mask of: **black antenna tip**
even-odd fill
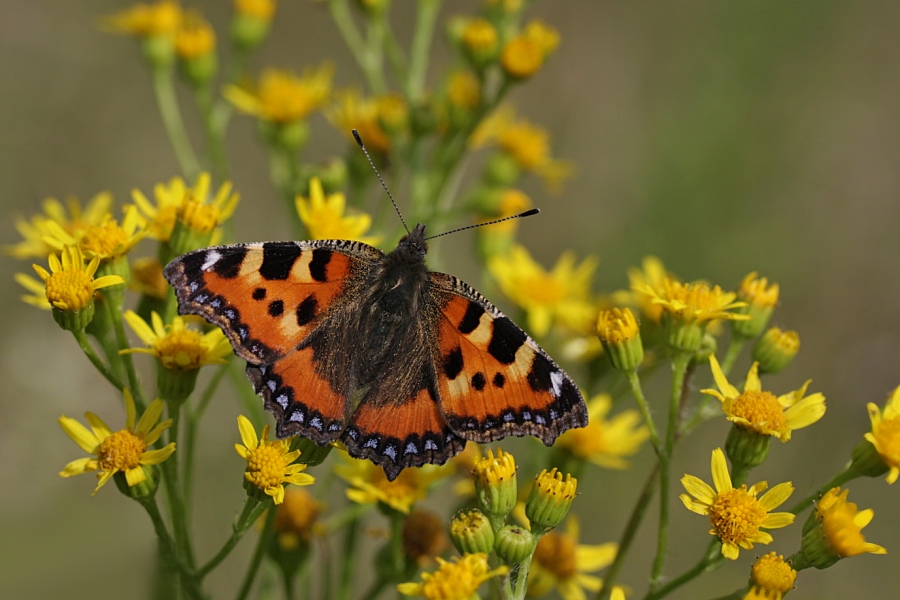
[[[362,140],[356,129],[352,129],[351,132],[357,143],[361,148],[365,148]]]
[[[541,209],[537,208],[533,208],[518,215],[518,217],[525,217],[532,216],[539,213]]]

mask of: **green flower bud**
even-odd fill
[[[515,525],[505,525],[497,532],[494,547],[496,553],[507,565],[515,565],[527,559],[532,554],[534,547],[534,537],[528,530],[523,527]]]

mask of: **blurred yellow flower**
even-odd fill
[[[772,536],[760,528],[772,529],[786,527],[794,522],[795,515],[787,512],[776,513],[770,512],[789,498],[794,489],[790,481],[777,485],[757,499],[757,495],[768,487],[766,482],[759,482],[748,489],[745,484],[734,489],[724,453],[719,447],[712,452],[711,467],[715,490],[696,476],[686,475],[680,480],[689,494],[681,494],[680,498],[688,510],[709,517],[712,525],[709,533],[719,538],[722,544],[721,552],[724,557],[735,561],[739,555],[739,548],[753,549],[754,543],[767,544],[772,543]]]
[[[23,274],[16,274],[15,278],[18,283],[34,294],[33,296],[23,296],[22,300],[34,306],[45,309],[55,307],[61,310],[75,312],[80,311],[91,303],[95,290],[124,283],[124,279],[117,275],[106,275],[95,279],[94,275],[100,263],[100,258],[96,256],[86,265],[83,254],[77,246],[65,246],[59,257],[55,254],[51,254],[48,259],[50,272],[38,265],[32,265],[43,283]]]
[[[622,301],[638,308],[647,319],[655,323],[659,323],[663,310],[663,305],[653,302],[653,296],[635,291],[644,287],[648,287],[661,293],[663,289],[663,283],[666,279],[677,280],[674,276],[668,274],[661,260],[655,256],[644,257],[640,268],[632,267],[627,270],[627,275],[631,289],[625,291],[617,292],[615,296]]]
[[[686,323],[703,323],[718,319],[745,319],[750,317],[729,311],[746,305],[746,303],[734,301],[737,295],[733,292],[724,292],[718,285],[711,288],[705,284],[686,284],[666,277],[659,288],[645,283],[634,288],[638,292],[642,293],[652,302],[661,306],[663,310],[677,320]]]
[[[753,363],[747,375],[742,393],[729,383],[715,356],[711,355],[709,361],[718,390],[705,389],[700,392],[716,397],[721,403],[723,411],[729,421],[746,429],[765,435],[774,436],[783,442],[790,441],[793,430],[806,427],[818,421],[826,411],[825,398],[820,392],[805,396],[810,380],[806,381],[799,389],[777,397],[770,392],[762,390],[760,380],[757,373],[757,363]]]
[[[868,403],[867,407],[871,424],[871,432],[865,434],[865,438],[873,445],[889,469],[886,481],[892,485],[900,475],[900,386],[891,393],[882,412],[874,403]]]
[[[16,228],[24,239],[16,245],[3,247],[5,252],[17,258],[44,258],[56,249],[45,241],[49,233],[48,223],[53,223],[70,235],[79,239],[87,228],[103,223],[110,214],[110,209],[113,198],[109,192],[101,192],[92,197],[83,208],[75,197],[67,198],[65,204],[54,198],[48,198],[43,203],[43,213],[32,216],[30,220],[16,219]]]
[[[88,258],[98,257],[102,263],[125,255],[135,245],[148,234],[143,227],[143,220],[134,206],[130,205],[124,208],[124,217],[121,225],[111,215],[107,215],[101,223],[89,226],[79,233],[74,235],[67,232],[54,221],[47,224],[48,232],[44,240],[58,251],[69,245],[78,245]]]
[[[363,97],[357,89],[347,89],[335,93],[335,103],[326,110],[326,118],[346,137],[352,141],[351,130],[356,129],[369,151],[376,153],[388,153],[392,146],[391,139],[382,126],[379,116],[378,100]]]
[[[513,79],[525,79],[535,75],[543,64],[545,55],[537,42],[523,35],[512,37],[504,46],[501,53],[500,61],[506,74]]]
[[[232,216],[240,199],[240,194],[236,192],[232,193],[232,185],[230,181],[224,182],[213,197],[209,198],[211,181],[209,173],[203,172],[198,177],[193,189],[188,190],[175,209],[176,221],[183,223],[190,229],[197,232],[208,233],[212,232],[225,221]]]
[[[174,36],[181,23],[182,17],[182,10],[178,2],[170,0],[160,0],[153,4],[136,4],[129,8],[105,18],[103,22],[111,31],[139,37],[168,36]]]
[[[309,199],[298,195],[295,200],[296,209],[311,239],[341,239],[358,241],[372,245],[377,245],[381,238],[377,236],[365,236],[371,225],[371,217],[364,213],[349,215],[345,216],[346,202],[344,194],[336,193],[325,196],[320,179],[315,177],[310,180]]]
[[[236,452],[248,462],[245,474],[246,480],[272,498],[276,505],[281,504],[285,497],[285,483],[301,486],[310,485],[315,482],[315,477],[301,472],[308,468],[306,464],[292,464],[302,453],[298,450],[290,451],[291,438],[268,441],[269,426],[264,426],[260,440],[252,424],[244,415],[238,415],[238,426],[243,445],[235,444]]]
[[[125,389],[126,424],[124,429],[113,432],[105,422],[92,412],[86,412],[85,417],[90,425],[90,430],[74,419],[63,416],[58,421],[66,434],[87,453],[96,457],[78,459],[67,464],[59,476],[68,477],[98,470],[98,482],[93,495],[116,473],[123,472],[130,488],[145,481],[147,477],[144,467],[161,463],[175,451],[175,443],[171,442],[160,449],[148,450],[159,438],[164,430],[170,427],[174,421],[168,419],[156,424],[163,411],[163,402],[157,399],[152,402],[136,424],[136,408],[130,392]]]
[[[270,68],[264,70],[255,89],[250,90],[234,85],[228,85],[223,92],[225,97],[237,108],[243,112],[264,120],[282,124],[290,123],[304,119],[326,102],[330,96],[334,67],[326,63],[316,68],[308,67],[299,78],[289,71]]]
[[[481,101],[481,85],[475,74],[468,70],[459,69],[452,72],[447,81],[447,98],[451,105],[464,109],[469,110],[476,108]]]
[[[547,271],[531,257],[527,249],[520,245],[514,245],[506,255],[494,256],[488,259],[488,270],[498,283],[503,293],[526,312],[530,332],[539,337],[546,335],[554,321],[576,331],[583,329],[585,321],[592,323],[596,315],[594,302],[591,297],[591,283],[598,261],[590,255],[577,265],[574,252],[568,251],[561,256],[551,271]]]
[[[185,13],[181,24],[176,33],[175,42],[176,51],[179,57],[185,60],[190,60],[209,55],[215,51],[216,37],[215,32],[209,22],[205,20],[199,12],[191,10]]]
[[[129,288],[141,294],[158,299],[165,299],[170,289],[169,285],[162,273],[162,266],[157,258],[145,257],[131,261],[131,276],[129,282]]]
[[[226,363],[225,358],[232,353],[231,344],[219,328],[214,328],[205,334],[187,327],[186,319],[176,315],[169,325],[164,324],[159,314],[152,312],[151,317],[152,327],[134,311],[129,310],[124,314],[124,318],[131,328],[148,347],[144,348],[131,348],[120,351],[124,353],[142,353],[154,355],[166,369],[195,370],[205,365]]]
[[[434,482],[451,474],[453,470],[446,466],[436,467],[432,465],[426,465],[420,468],[406,468],[392,481],[388,480],[382,468],[368,460],[356,459],[343,452],[343,462],[335,466],[335,473],[350,485],[346,492],[347,498],[359,504],[369,504],[380,503],[404,514],[409,514],[414,504],[427,496],[428,491]]]
[[[649,430],[642,424],[639,412],[633,409],[626,409],[607,421],[606,417],[612,407],[612,398],[606,394],[600,394],[588,400],[588,425],[582,428],[568,430],[559,437],[556,443],[572,454],[602,467],[613,469],[626,469],[629,465],[625,458],[636,453],[649,437]]]
[[[316,530],[317,520],[324,508],[323,504],[317,501],[310,493],[303,489],[291,487],[286,489],[282,503],[277,507],[275,521],[273,528],[276,535],[278,543],[283,549],[292,550],[300,546],[309,545]]]
[[[234,3],[235,12],[239,14],[250,16],[262,20],[271,20],[276,10],[276,4],[275,0],[235,0]]]
[[[402,583],[397,586],[397,590],[402,594],[409,596],[419,596],[431,600],[470,600],[474,595],[483,582],[497,575],[505,574],[509,571],[508,567],[504,566],[491,570],[488,563],[488,554],[478,553],[455,558],[453,562],[447,562],[440,558],[436,559],[439,565],[438,570],[432,573],[422,573],[422,583]]]

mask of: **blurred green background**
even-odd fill
[[[782,284],[782,300],[772,324],[799,330],[803,348],[793,365],[766,384],[781,394],[809,379],[828,399],[828,413],[817,426],[798,432],[789,444],[774,443],[769,462],[749,479],[793,480],[799,499],[840,469],[869,425],[864,404],[882,401],[900,382],[900,322],[896,306],[900,288],[900,6],[895,2],[621,2],[570,0],[538,3],[531,12],[561,31],[562,45],[537,78],[512,94],[520,114],[551,129],[555,155],[576,162],[579,170],[562,195],[548,196],[534,180],[524,187],[544,212],[521,224],[520,240],[547,266],[566,248],[601,256],[598,287],[606,291],[626,286],[625,269],[654,253],[683,280],[702,278],[731,288],[752,269]],[[0,597],[143,598],[154,552],[149,521],[137,504],[123,499],[111,486],[91,498],[92,477],[63,480],[55,473],[81,452],[55,424],[60,413],[79,417],[87,408],[119,424],[120,402],[48,315],[21,303],[12,275],[30,266],[8,258],[0,261],[3,319],[0,340],[0,491]],[[13,220],[37,212],[42,198],[75,195],[83,201],[104,189],[124,203],[135,186],[145,192],[178,173],[134,42],[98,31],[98,17],[128,5],[106,0],[0,1],[0,243],[18,242]],[[894,597],[900,570],[900,522],[893,516],[900,488],[878,479],[852,482],[850,500],[876,511],[866,537],[889,548],[889,555],[853,558],[822,572],[803,571],[792,598]],[[232,449],[238,404],[226,396],[204,423],[196,528],[201,557],[216,550],[245,492],[237,484],[241,462]],[[271,38],[252,64],[301,68],[328,58],[336,61],[338,85],[361,85],[361,79],[326,12],[311,1],[281,2]],[[289,236],[251,118],[236,117],[229,132],[228,149],[235,185],[244,197],[235,218],[238,241],[282,239]],[[588,544],[617,539],[651,460],[646,448],[630,472],[593,471],[577,507]],[[774,545],[742,553],[741,559],[671,597],[711,597],[730,592],[747,578],[752,558],[772,549],[789,556],[799,544],[800,525],[776,532]],[[706,520],[685,511],[675,499],[669,575],[694,564],[708,541]],[[707,424],[679,448],[674,475],[690,472],[709,480],[709,451],[723,442],[727,427],[721,420]],[[466,233],[441,241],[448,268],[466,280],[480,281]],[[621,579],[642,595],[651,557],[651,518]],[[211,580],[215,597],[232,597],[252,544],[246,541]],[[345,139],[317,116],[307,160],[344,153]],[[224,38],[231,2],[195,2]],[[401,37],[411,30],[412,2],[398,0],[393,10]],[[435,40],[433,76],[452,59],[442,36]],[[477,7],[477,3],[447,3],[445,17]],[[190,128],[200,132],[193,111],[184,105]],[[746,358],[734,373],[746,372]]]

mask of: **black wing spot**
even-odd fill
[[[265,299],[268,291],[264,288],[260,287],[254,290],[252,296],[254,300],[260,301]]]
[[[477,328],[480,322],[481,316],[485,313],[485,309],[481,306],[473,301],[469,301],[466,311],[461,321],[458,326],[459,331],[464,334],[469,334]]]
[[[527,376],[527,380],[532,390],[538,392],[542,392],[549,391],[552,386],[551,373],[556,370],[546,358],[539,354],[535,354],[532,364]]]
[[[309,294],[298,306],[296,310],[297,325],[302,327],[308,324],[316,317],[317,305],[317,300],[314,294]]]
[[[217,260],[212,266],[212,270],[219,276],[226,279],[231,279],[235,278],[239,275],[241,266],[247,253],[247,249],[243,247],[234,248],[234,249]]]
[[[275,300],[270,302],[268,306],[268,314],[273,317],[277,317],[284,313],[284,302],[281,300]]]
[[[443,367],[444,373],[450,380],[454,380],[462,372],[464,364],[460,346],[455,348],[443,358]]]
[[[295,262],[301,255],[301,249],[297,244],[291,243],[265,243],[263,246],[263,259],[259,270],[260,276],[267,280],[286,280]]]
[[[492,382],[495,388],[501,389],[504,387],[506,380],[505,376],[499,372],[494,375]]]
[[[312,251],[313,257],[309,264],[309,268],[310,276],[316,281],[323,282],[327,282],[327,270],[326,268],[332,257],[332,251],[324,248],[318,248]]]
[[[482,372],[477,372],[472,378],[472,383],[474,388],[478,391],[482,391],[486,385],[487,382],[485,377]]]
[[[493,332],[488,347],[488,352],[502,364],[511,364],[515,361],[515,357],[518,350],[525,342],[527,335],[519,327],[514,324],[506,317],[501,317],[493,320]]]

